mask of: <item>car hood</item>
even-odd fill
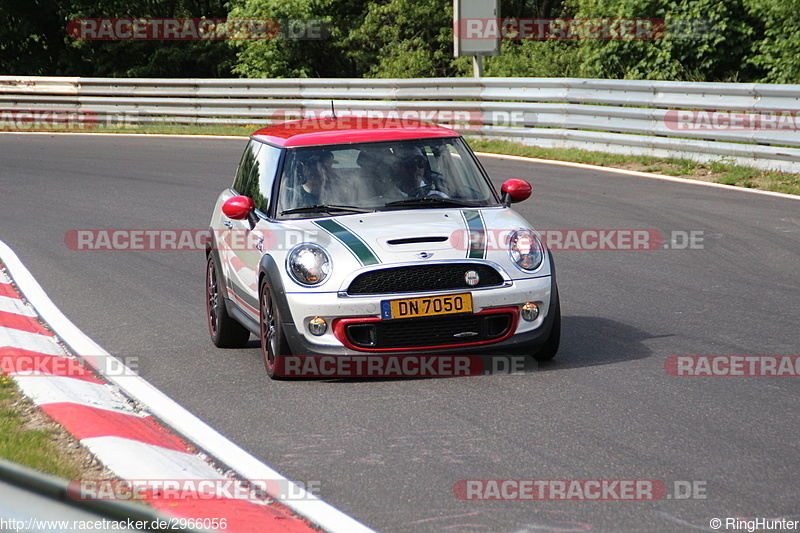
[[[495,260],[499,257],[507,257],[505,235],[512,230],[531,227],[522,217],[510,209],[502,207],[488,208],[421,209],[383,212],[335,217],[327,220],[335,222],[316,221],[318,225],[336,237],[337,225],[363,242],[379,263],[394,263],[427,260],[446,260],[470,258]]]

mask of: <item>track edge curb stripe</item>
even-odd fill
[[[138,375],[113,376],[102,374],[105,379],[117,386],[138,401],[180,436],[193,443],[220,462],[247,479],[274,479],[283,481],[292,487],[291,493],[299,498],[275,498],[283,505],[302,516],[329,533],[372,533],[376,532],[295,484],[232,442]],[[100,359],[107,358],[123,364],[106,351],[71,322],[52,301],[15,253],[4,241],[0,240],[0,260],[19,290],[36,310],[42,319],[72,351],[80,356],[88,355]]]

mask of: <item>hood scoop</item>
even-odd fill
[[[449,237],[445,236],[424,236],[420,237],[411,237],[395,239],[390,240],[386,241],[389,245],[402,245],[409,244],[430,243],[434,243],[443,242],[447,241]]]

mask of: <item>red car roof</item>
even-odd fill
[[[260,129],[253,134],[255,138],[278,146],[293,147],[383,141],[460,136],[456,131],[422,121],[402,119],[358,117],[340,117],[335,119],[331,118],[315,118],[288,122]]]

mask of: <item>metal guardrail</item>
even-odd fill
[[[257,126],[305,116],[327,116],[332,100],[338,116],[421,118],[451,126],[463,132],[508,139],[546,147],[578,148],[619,153],[710,160],[722,158],[762,168],[800,172],[800,85],[741,84],[552,78],[310,79],[139,79],[0,76],[0,127],[4,125],[3,112],[18,118],[28,112],[72,113],[109,123],[243,124]]]

